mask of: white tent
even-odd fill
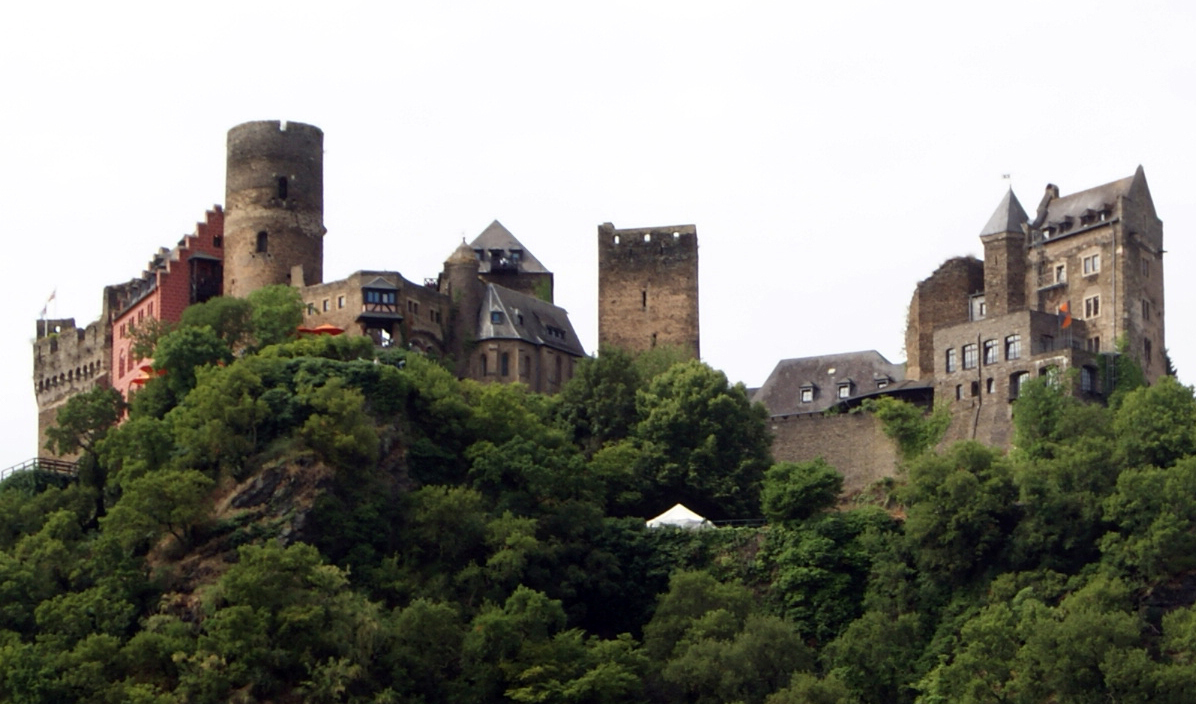
[[[648,528],[658,528],[668,526],[692,530],[697,529],[714,528],[713,524],[708,520],[692,511],[681,504],[676,505],[653,519],[648,520],[646,524]]]

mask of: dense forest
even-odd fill
[[[1015,405],[1016,449],[1007,454],[969,442],[941,448],[941,417],[889,400],[873,405],[903,456],[898,477],[854,497],[841,497],[842,478],[825,462],[772,463],[765,413],[717,369],[661,351],[634,357],[610,349],[584,361],[562,394],[545,398],[520,386],[460,381],[439,361],[349,337],[293,338],[299,303],[286,288],[271,288],[246,300],[218,299],[188,309],[180,325],[140,330],[139,349],[157,371],[128,406],[110,389],[80,394],[61,410],[50,446],[82,457],[75,476],[25,471],[0,483],[0,700],[7,702],[497,702],[818,704],[896,702],[1182,702],[1196,690],[1196,406],[1192,390],[1167,377],[1150,388],[1123,362],[1108,407],[1077,403],[1066,376],[1031,382]],[[721,523],[710,530],[646,529],[644,519],[680,502]]]

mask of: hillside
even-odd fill
[[[0,700],[16,702],[745,702],[1184,702],[1196,681],[1196,398],[1171,378],[1136,389],[1129,374],[1108,408],[1080,404],[1064,391],[1071,379],[1032,381],[1014,407],[1018,449],[1008,456],[972,443],[935,450],[935,423],[899,406],[878,407],[906,458],[903,476],[843,504],[840,476],[823,462],[771,464],[764,414],[718,371],[662,353],[632,358],[614,351],[584,362],[563,393],[547,398],[517,386],[460,381],[431,358],[395,350],[379,352],[364,338],[269,339],[264,333],[225,334],[217,321],[164,332],[154,341],[158,375],[136,396],[123,424],[120,396],[100,391],[79,396],[53,438],[84,453],[77,480],[25,472],[0,484]],[[767,525],[699,531],[647,530],[642,521],[679,501],[716,521],[766,517]]]

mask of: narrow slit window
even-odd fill
[[[256,253],[268,253],[268,233],[265,231],[258,231],[256,238]]]
[[[277,181],[277,193],[279,199],[284,200],[288,198],[288,181],[287,177],[279,177]]]

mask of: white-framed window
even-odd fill
[[[1082,258],[1082,264],[1083,274],[1086,276],[1098,273],[1100,270],[1100,253],[1094,253],[1094,254],[1086,256]]]
[[[945,371],[949,373],[955,371],[957,367],[957,358],[956,351],[953,347],[946,350],[945,363]]]
[[[1099,317],[1100,311],[1100,296],[1098,295],[1084,298],[1085,318],[1092,318]]]
[[[843,399],[849,398],[851,391],[851,383],[843,383],[838,385],[838,398]]]
[[[1021,338],[1020,334],[1009,335],[1005,339],[1005,356],[1006,360],[1012,360],[1021,358]]]
[[[977,367],[979,358],[977,345],[973,343],[971,344],[964,345],[963,350],[963,369],[973,369]]]
[[[812,387],[804,387],[800,389],[800,394],[799,398],[801,403],[811,403],[814,399],[814,391]]]
[[[985,365],[996,364],[999,360],[998,344],[996,339],[983,341],[983,360]]]

